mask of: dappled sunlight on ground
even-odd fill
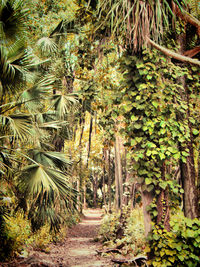
[[[50,247],[50,253],[48,254],[41,252],[35,252],[35,257],[44,258],[42,259],[50,261],[54,264],[48,266],[63,267],[95,267],[113,266],[109,259],[104,258],[96,254],[98,253],[95,251],[101,249],[101,244],[93,241],[96,236],[97,236],[103,213],[103,211],[99,209],[89,209],[83,211],[83,219],[79,224],[74,226],[68,230],[68,234],[66,238],[62,244],[52,245]]]

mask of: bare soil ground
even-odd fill
[[[36,267],[40,266],[47,267],[51,266],[54,267],[95,267],[114,266],[108,258],[104,258],[98,255],[96,251],[101,249],[101,244],[94,241],[94,239],[97,235],[99,227],[101,223],[101,219],[102,211],[99,209],[90,209],[84,211],[84,219],[77,225],[69,229],[67,236],[64,241],[60,244],[55,245],[53,244],[50,245],[50,249],[48,254],[44,252],[37,252],[33,251],[28,259],[23,260],[14,262],[3,266],[10,267],[14,267],[18,266],[25,267],[29,266]]]

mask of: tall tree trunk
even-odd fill
[[[83,187],[84,191],[84,194],[83,207],[85,210],[87,208],[86,195],[86,184],[84,184],[84,189]]]
[[[93,179],[93,204],[94,208],[97,208],[97,195],[98,183],[98,179],[96,175],[95,175]]]
[[[161,191],[157,199],[157,209],[158,213],[157,218],[157,224],[162,223],[162,224],[167,231],[170,231],[170,222],[169,224],[170,217],[169,208],[168,199],[169,195],[167,187],[166,189],[164,189],[160,188]],[[166,169],[165,162],[163,162],[162,169],[162,180],[165,180],[166,173]]]
[[[135,203],[135,197],[136,187],[136,183],[135,182],[131,185],[130,196],[130,209],[133,210]]]
[[[123,203],[127,206],[129,202],[130,198],[129,183],[130,178],[130,174],[128,170],[127,161],[127,151],[125,148],[125,161],[124,166],[125,164],[124,168],[125,166],[125,181],[124,192]]]
[[[107,208],[106,197],[106,189],[105,185],[106,169],[106,151],[104,147],[103,152],[103,178],[102,176],[103,180],[103,201],[106,212],[107,212]]]
[[[149,192],[145,190],[141,192],[143,207],[144,223],[145,233],[145,237],[147,237],[149,233],[150,232],[152,227],[151,222],[152,222],[151,220],[151,216],[149,212],[148,213],[147,208],[152,202],[154,197],[154,193],[153,191]]]
[[[112,181],[111,172],[111,152],[109,147],[108,154],[108,193],[109,197],[108,208],[110,214],[111,212],[111,205],[112,201],[111,188]]]
[[[116,133],[115,138],[115,173],[116,191],[116,207],[117,209],[122,208],[123,202],[123,186],[122,171],[122,167],[120,151],[120,140],[118,135]]]
[[[185,77],[181,77],[180,80],[184,89],[184,91],[181,95],[183,101],[187,103],[187,105],[186,118],[182,118],[183,116],[179,114],[177,114],[177,118],[180,120],[186,119],[187,123],[190,133],[190,139],[184,146],[186,145],[189,151],[189,155],[190,156],[186,157],[186,162],[183,162],[180,158],[180,169],[182,185],[184,190],[183,199],[183,203],[184,215],[189,218],[193,219],[198,217],[199,216],[198,211],[198,195],[196,182],[198,178],[197,177],[197,172],[195,171],[194,156],[194,148],[193,150],[194,140],[192,130],[192,126],[190,120],[191,113],[190,108],[190,92],[187,87],[185,80]],[[180,47],[180,52],[183,53],[185,48],[186,40],[186,34],[181,34],[178,39]],[[181,143],[179,143],[179,149],[181,153],[186,148],[183,148]]]
[[[82,207],[83,209],[82,205],[83,195],[82,197],[83,191],[83,178],[82,171],[83,173],[82,166],[82,139],[85,125],[85,121],[83,120],[82,124],[80,137],[79,144],[80,155],[79,164],[79,196],[80,194],[79,201],[79,210],[81,214],[82,212]]]
[[[89,157],[90,157],[91,143],[92,132],[93,124],[93,117],[91,116],[90,122],[89,137],[88,151],[87,162],[87,166],[88,168]]]

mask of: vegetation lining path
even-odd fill
[[[84,219],[77,225],[68,230],[67,237],[62,244],[52,245],[50,247],[50,252],[49,254],[42,252],[33,252],[28,265],[24,265],[24,261],[22,265],[17,266],[43,266],[66,267],[77,267],[110,266],[114,266],[108,261],[110,260],[98,256],[96,250],[100,250],[101,244],[94,241],[94,239],[97,235],[98,229],[100,225],[102,212],[100,209],[90,209],[84,211]]]

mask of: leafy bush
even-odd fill
[[[145,246],[144,224],[143,219],[143,212],[141,208],[137,208],[137,209],[132,210],[128,218],[127,217],[127,222],[126,227],[124,231],[124,237],[118,241],[118,244],[124,244],[124,251],[135,256],[142,253]]]
[[[15,256],[21,254],[23,250],[26,250],[28,246],[32,247],[39,250],[48,250],[48,244],[51,242],[57,242],[62,240],[66,235],[67,228],[66,225],[63,225],[59,233],[50,233],[50,226],[44,225],[41,229],[32,234],[31,225],[26,216],[21,212],[17,212],[15,215],[5,218],[5,225],[3,230],[1,226],[0,243],[0,260],[3,261]]]
[[[1,239],[0,258],[2,260],[4,260],[17,254],[20,253],[24,245],[24,244],[28,244],[29,238],[31,234],[31,228],[30,224],[27,219],[22,213],[18,212],[15,216],[10,216],[6,218],[5,219],[5,224],[4,231],[1,235]]]
[[[47,225],[45,225],[42,227],[35,233],[31,236],[31,246],[35,249],[41,250],[45,250],[47,249],[47,245],[52,241],[52,235],[50,233],[50,227]]]
[[[115,241],[116,239],[117,230],[120,224],[119,218],[120,220],[120,214],[118,213],[114,213],[112,214],[106,214],[103,219],[100,229],[99,234],[101,235],[103,243],[110,241]]]
[[[197,219],[192,220],[183,216],[183,214],[179,213],[176,215],[172,216],[170,224],[171,224],[171,229],[170,233],[158,226],[155,226],[150,237],[150,242],[146,250],[148,252],[150,260],[149,262],[152,266],[167,267],[165,266],[190,267],[200,266],[200,221]]]
[[[114,247],[122,247],[121,253],[125,255],[127,254],[131,254],[135,256],[143,252],[145,244],[144,229],[143,216],[142,209],[138,208],[131,211],[128,207],[123,210],[123,218],[120,218],[120,213],[114,213],[110,215],[105,216],[99,232],[102,237],[103,242],[107,245],[111,245]],[[123,235],[118,238],[118,234],[120,227],[123,227]]]

